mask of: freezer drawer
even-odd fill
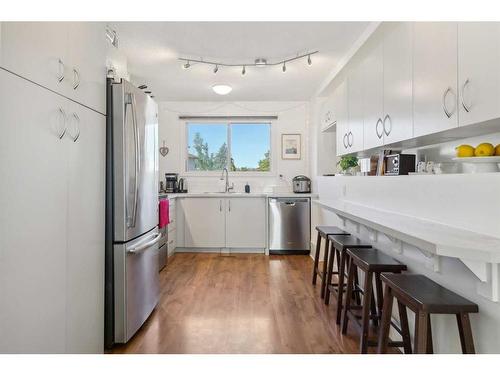
[[[282,253],[297,254],[308,254],[310,250],[310,198],[271,198],[269,200],[269,252],[272,254]]]
[[[125,244],[114,244],[115,266],[114,272],[115,286],[115,343],[126,343],[137,331],[147,319],[159,301],[159,250],[158,246],[159,234],[156,229],[136,239]]]

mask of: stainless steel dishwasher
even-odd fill
[[[269,225],[269,254],[309,254],[310,250],[310,198],[303,197],[299,198],[291,197],[289,198],[269,197]]]

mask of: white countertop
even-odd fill
[[[317,194],[311,193],[295,193],[291,192],[285,193],[282,192],[278,193],[263,193],[265,192],[255,193],[234,192],[229,193],[207,192],[189,193],[159,193],[159,197],[162,198],[168,197],[169,199],[182,198],[211,198],[209,197],[218,198],[259,198],[257,197],[267,198],[271,197],[298,198],[304,197],[311,198],[317,198]]]

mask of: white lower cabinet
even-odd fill
[[[263,198],[226,198],[226,240],[225,247],[232,248],[266,248],[266,200]]]
[[[104,247],[105,117],[0,68],[0,172],[2,179],[0,198],[0,330],[0,352],[47,353],[82,352],[98,353],[103,351]],[[70,121],[74,112],[80,120],[80,135],[75,143],[72,138],[76,133]],[[66,128],[66,133],[60,138]]]
[[[223,248],[246,249],[264,249],[266,245],[266,199],[262,197],[229,198],[209,197],[190,197],[179,199],[178,209],[183,212],[177,217],[183,218],[183,224],[177,223],[177,233],[183,233],[183,243],[178,242],[178,246],[188,248]]]
[[[225,203],[223,198],[186,198],[182,199],[182,205],[184,220],[184,247],[191,248],[203,247],[204,248],[220,248],[225,247]]]

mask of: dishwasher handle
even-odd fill
[[[271,197],[273,198],[269,198],[270,203],[273,203],[284,204],[292,206],[296,205],[296,203],[309,203],[309,198],[281,198]]]

